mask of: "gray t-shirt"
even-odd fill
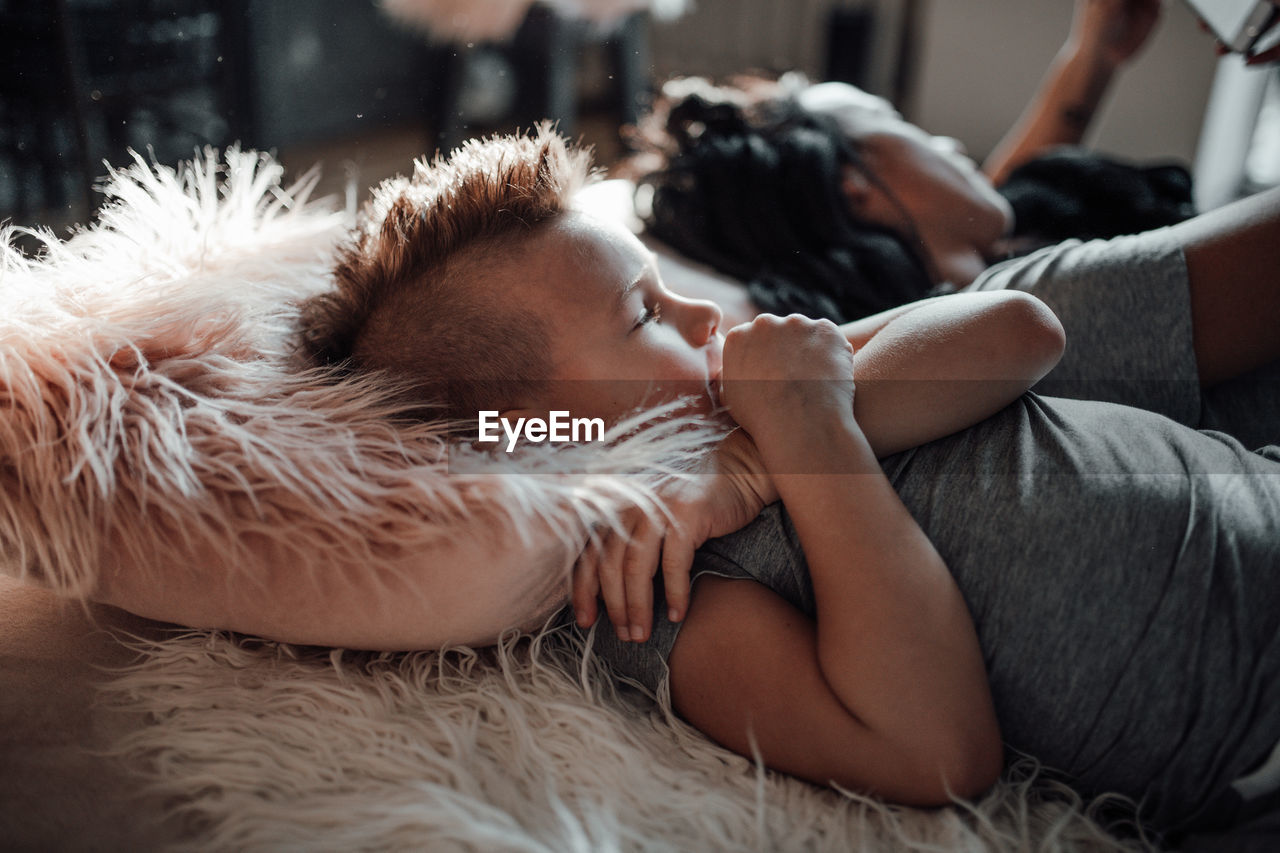
[[[1198,427],[1202,404],[1195,353],[1192,344],[1192,321],[1185,256],[1167,228],[1141,234],[1086,242],[1072,239],[990,267],[966,291],[1019,290],[1034,294],[1056,314],[1066,331],[1066,348],[1058,365],[1033,389],[1043,395],[1115,402],[1161,413],[1187,426]]]
[[[991,267],[978,277],[966,290],[1021,290],[1036,295],[1056,313],[1066,332],[1067,349],[1058,365],[1033,390],[1042,395],[1114,402],[1159,412],[1189,427],[1226,431],[1251,448],[1280,443],[1280,361],[1272,362],[1208,389],[1201,389],[1193,340],[1189,281],[1184,252],[1168,228],[1105,240],[1070,240]]]
[[[1280,448],[1251,452],[1224,434],[1191,430],[1155,413],[1107,403],[1026,396],[987,420],[949,437],[883,460],[883,469],[902,500],[946,561],[975,620],[1005,743],[1075,777],[1077,787],[1090,792],[1119,791],[1146,800],[1146,814],[1159,826],[1173,826],[1203,806],[1266,755],[1280,734]],[[695,571],[754,579],[771,588],[811,617],[816,613],[804,555],[785,509],[775,503],[743,531],[706,543],[696,556]],[[619,643],[605,617],[595,631],[594,649],[621,674],[658,694],[666,687],[666,660],[678,630],[657,606],[653,635],[646,644]]]

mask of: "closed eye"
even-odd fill
[[[655,303],[652,308],[646,306],[636,324],[633,328],[633,330],[661,318],[661,303]]]

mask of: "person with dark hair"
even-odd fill
[[[1280,370],[1273,365],[1274,329],[1280,326],[1280,294],[1265,247],[1277,243],[1275,227],[1264,219],[1236,223],[1244,244],[1213,259],[1235,273],[1209,291],[1190,268],[1185,245],[1171,239],[1167,226],[1193,218],[1189,176],[1178,166],[1136,167],[1059,145],[1079,142],[1111,77],[1146,40],[1160,5],[1154,0],[1079,0],[1073,31],[1028,112],[980,171],[952,139],[933,136],[904,121],[888,102],[845,84],[796,85],[792,80],[720,87],[696,80],[673,81],[639,133],[649,150],[638,157],[638,205],[651,246],[662,243],[741,282],[747,299],[724,305],[729,323],[745,321],[758,312],[793,312],[844,322],[928,295],[955,290],[1022,289],[1036,294],[1057,313],[1072,344],[1059,366],[1036,388],[1042,393],[1139,405],[1195,427],[1225,429],[1253,446],[1267,439],[1249,432],[1239,413],[1265,408],[1280,418]],[[693,295],[713,295],[687,275],[673,278]]]
[[[686,254],[747,282],[763,308],[800,307],[841,322],[900,303],[904,292],[914,298],[934,287],[964,287],[996,260],[1069,238],[1091,239],[1143,232],[1194,216],[1189,174],[1177,165],[1141,168],[1065,146],[1079,144],[1112,77],[1144,44],[1160,11],[1160,0],[1079,0],[1072,32],[1027,111],[978,172],[955,139],[928,135],[903,120],[887,101],[843,84],[806,85],[789,76],[777,84],[745,78],[740,86],[716,87],[697,79],[671,81],[640,130],[642,183],[652,191],[648,230]]]

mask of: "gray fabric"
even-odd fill
[[[1280,445],[1280,361],[1276,361],[1202,391],[1202,404],[1199,428],[1218,430],[1229,434],[1241,441],[1246,447],[1257,448],[1266,445]]]
[[[1200,389],[1193,343],[1188,278],[1184,253],[1167,228],[1141,234],[1087,242],[1071,240],[989,268],[967,290],[1019,289],[1034,294],[1054,310],[1065,328],[1067,344],[1061,363],[1033,389],[1043,395],[1115,402],[1155,411],[1191,427],[1228,432],[1250,448],[1280,443],[1280,361],[1205,390]]]
[[[904,502],[947,562],[975,620],[1006,743],[1072,775],[1084,791],[1120,791],[1145,800],[1152,822],[1165,827],[1189,818],[1265,755],[1280,736],[1280,547],[1280,449],[1251,453],[1230,437],[1186,428],[1156,414],[1112,404],[1028,396],[972,429],[885,460],[884,469]],[[757,579],[813,617],[813,596],[802,551],[785,509],[774,504],[742,532],[707,543],[699,552],[694,571]],[[622,674],[657,694],[665,687],[667,658],[678,631],[657,608],[652,639],[644,645],[619,643],[606,619],[597,629],[594,649]]]
[[[1170,238],[1167,228],[1145,234],[1086,242],[1071,240],[992,267],[970,285],[969,290],[1015,289],[1032,293],[1046,303],[1060,319],[1066,332],[1066,348],[1059,365],[1033,389],[1044,395],[1122,403],[1157,412],[1188,426],[1198,426],[1201,404],[1197,367],[1192,342],[1192,328],[1185,258],[1179,245]]]

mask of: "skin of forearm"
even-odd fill
[[[983,170],[997,186],[1003,183],[1013,169],[1053,146],[1078,144],[1084,139],[1099,105],[1110,86],[1116,69],[1097,56],[1068,42],[1055,58],[1037,94],[1011,130],[995,148],[984,164]]]
[[[820,666],[831,688],[854,717],[925,764],[943,762],[968,745],[1000,743],[987,677],[971,616],[943,560],[895,494],[853,418],[832,414],[757,437],[764,462],[795,525],[810,569],[817,605],[817,631]],[[950,766],[963,766],[968,755],[951,760]]]
[[[881,457],[938,438],[977,423],[1010,403],[1055,366],[1066,344],[1061,324],[1045,304],[1026,294],[1011,292],[958,294],[921,301],[881,323],[854,356],[854,378],[859,384],[853,413],[876,455]],[[847,325],[840,329],[853,342]]]
[[[947,297],[937,296],[915,301],[840,325],[840,331],[855,349],[859,349],[866,345],[873,337],[890,323],[908,313]]]

